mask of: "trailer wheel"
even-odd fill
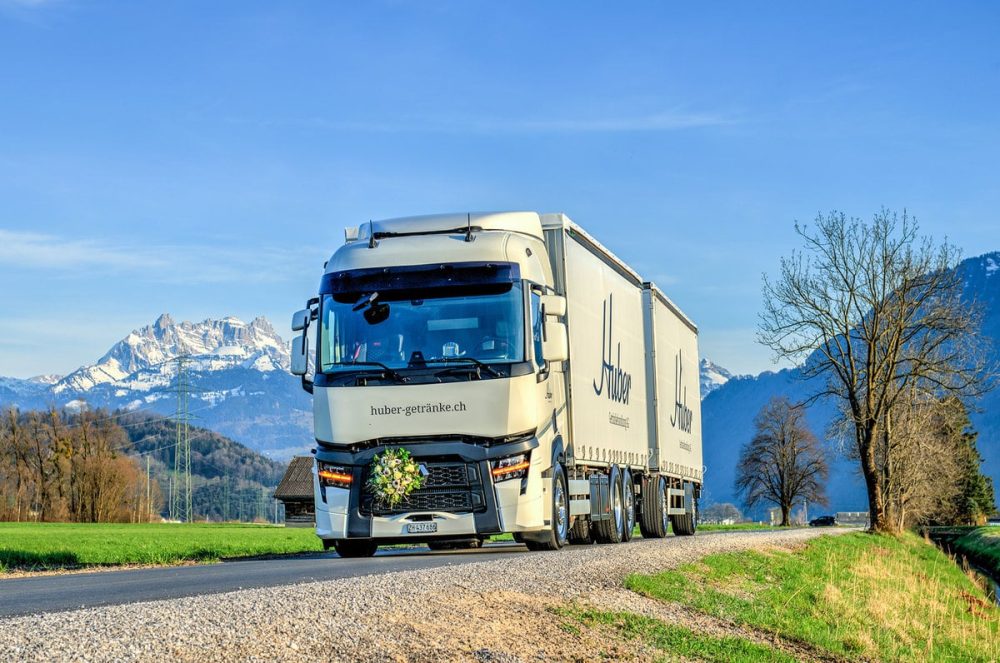
[[[370,557],[374,555],[377,550],[378,545],[375,541],[363,540],[335,540],[333,544],[338,555],[343,558],[349,558]]]
[[[694,510],[694,504],[692,504],[692,512],[681,515],[670,516],[671,524],[675,535],[686,536],[694,535],[696,530],[696,520]]]
[[[671,516],[671,525],[675,534],[681,536],[689,536],[695,534],[696,527],[693,515],[689,514],[677,516]]]
[[[631,540],[636,522],[635,490],[630,471],[626,468],[622,481],[623,524],[623,535],[622,540],[626,542]]]
[[[610,518],[598,521],[595,526],[596,538],[599,543],[619,543],[623,541],[625,516],[623,504],[622,475],[618,465],[613,465],[610,472],[609,485]]]
[[[568,544],[570,525],[569,494],[564,470],[560,464],[556,463],[552,469],[552,511],[551,526],[547,537],[542,541],[527,539],[523,541],[530,550],[557,550]]]
[[[661,477],[650,477],[644,484],[640,524],[640,530],[643,538],[663,538],[668,534],[669,530],[668,502],[666,492],[666,481]]]

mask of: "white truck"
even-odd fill
[[[380,543],[425,542],[433,548],[480,545],[486,537],[506,532],[532,549],[558,549],[569,543],[628,542],[637,522],[644,537],[693,534],[703,476],[696,326],[663,294],[563,214],[508,212],[413,217],[371,222],[345,231],[347,240],[326,263],[318,295],[293,317],[292,369],[313,396],[315,437],[314,485],[317,535],[343,557],[372,556]],[[419,467],[423,483],[396,504],[378,498],[370,478],[375,458],[387,449],[405,449]]]

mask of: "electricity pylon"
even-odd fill
[[[187,370],[188,355],[182,355],[173,359],[177,366],[176,373],[176,390],[177,398],[175,419],[176,437],[174,448],[174,466],[170,481],[170,519],[191,522],[193,518],[191,470],[191,452],[189,432],[189,400],[191,387]]]

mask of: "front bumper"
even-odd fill
[[[542,471],[549,468],[550,460],[533,451],[527,478],[493,482],[490,461],[511,455],[536,450],[539,446],[538,439],[531,437],[516,441],[488,446],[461,441],[401,441],[393,446],[406,448],[415,460],[426,464],[431,471],[429,487],[413,493],[409,502],[394,510],[381,509],[374,505],[364,486],[367,479],[367,470],[376,454],[383,450],[381,446],[355,452],[321,448],[316,455],[317,460],[349,468],[352,477],[351,488],[322,487],[314,473],[314,496],[316,508],[316,534],[323,539],[375,538],[385,542],[420,541],[467,536],[484,536],[505,532],[534,531],[545,527]],[[433,534],[407,532],[410,522],[436,522],[437,528]]]

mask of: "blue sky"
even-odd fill
[[[700,324],[702,354],[740,373],[772,368],[768,352],[753,342],[761,280],[797,244],[792,225],[834,208],[867,217],[881,206],[910,209],[927,233],[952,240],[970,256],[1000,248],[1000,45],[1000,10],[995,3],[677,3],[433,2],[317,3],[0,0],[0,376],[66,373],[97,358],[115,341],[166,311],[178,319],[266,315],[287,336],[288,317],[316,289],[323,261],[342,240],[343,227],[375,218],[443,211],[522,209],[564,211],[666,291]]]

